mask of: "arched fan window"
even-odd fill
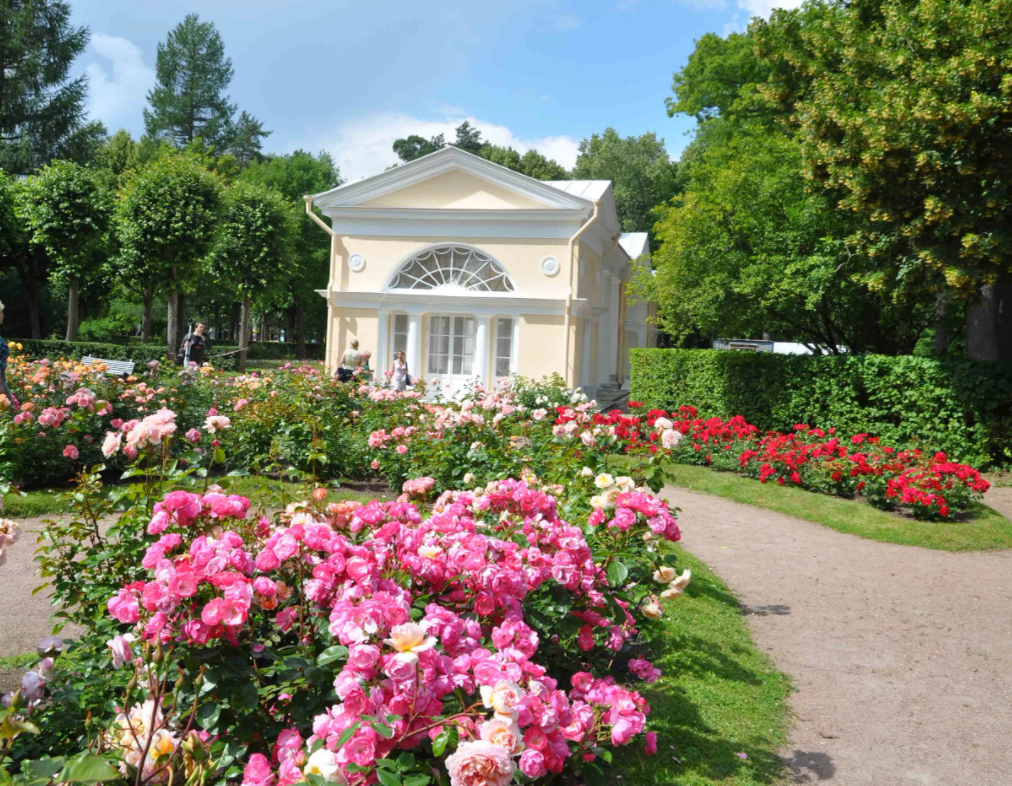
[[[403,264],[391,282],[390,288],[405,290],[427,290],[458,289],[489,292],[514,292],[513,282],[503,267],[488,255],[476,249],[460,245],[443,245],[426,249]]]

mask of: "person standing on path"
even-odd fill
[[[194,363],[199,367],[203,365],[205,351],[209,352],[211,348],[211,344],[210,339],[205,336],[206,326],[202,323],[198,323],[193,331],[185,336],[182,343],[179,359],[180,364],[186,364],[187,360],[187,348],[189,351],[188,359],[190,363]]]
[[[397,351],[395,358],[391,383],[392,388],[397,391],[406,391],[410,383],[410,379],[404,351]]]
[[[359,350],[359,343],[357,339],[351,341],[350,346],[343,355],[341,364],[338,370],[338,376],[340,382],[348,382],[352,377],[356,368],[362,366],[362,354]]]
[[[7,363],[9,355],[9,348],[6,341],[0,335],[0,393],[6,396],[9,402],[13,405],[15,400],[8,384],[6,375]],[[0,300],[0,325],[2,325],[4,313],[4,304]]]

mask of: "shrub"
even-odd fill
[[[762,430],[788,431],[797,423],[807,423],[849,434],[871,433],[892,445],[944,452],[958,460],[982,466],[1004,466],[1012,461],[1012,363],[952,359],[940,360],[909,356],[796,356],[704,350],[632,349],[630,398],[652,408],[675,410],[682,405],[694,406],[703,418],[739,415]]]
[[[582,470],[569,478],[567,461],[551,485],[527,472],[524,480],[498,479],[479,489],[443,492],[431,506],[410,501],[324,504],[323,489],[307,489],[306,500],[270,517],[206,479],[207,461],[225,459],[216,442],[233,429],[228,417],[210,415],[202,428],[215,450],[200,456],[194,434],[182,438],[174,412],[165,408],[106,436],[104,453],[134,458],[131,486],[106,495],[94,470],[81,472],[71,519],[48,524],[39,561],[65,617],[85,630],[62,657],[46,659],[24,677],[21,690],[4,698],[0,775],[22,768],[14,783],[27,784],[32,773],[61,771],[64,754],[83,748],[92,782],[120,779],[147,784],[242,782],[247,786],[269,784],[442,784],[507,784],[518,770],[526,779],[602,780],[612,747],[644,742],[647,755],[657,751],[656,735],[646,731],[649,708],[636,688],[661,676],[646,657],[659,630],[660,598],[675,599],[690,580],[656,544],[679,539],[678,525],[667,505],[628,479]],[[406,493],[423,498],[440,491],[432,477],[406,483]],[[123,513],[111,528],[98,525],[115,510]],[[509,405],[509,398],[494,398],[496,415]]]

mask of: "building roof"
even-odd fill
[[[611,180],[567,180],[563,181],[544,181],[546,184],[572,195],[580,197],[591,201],[597,201],[601,199],[611,184]]]
[[[632,261],[645,254],[649,255],[649,235],[645,232],[638,232],[634,233],[623,233],[619,240],[619,244]]]

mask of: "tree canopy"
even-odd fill
[[[70,25],[70,5],[62,0],[4,0],[0,5],[0,168],[17,175],[29,174],[56,158],[87,161],[106,133],[101,123],[87,121],[84,105],[87,87],[86,76],[70,79],[69,74],[74,61],[86,48],[89,37],[87,29]]]
[[[43,249],[51,261],[54,276],[68,285],[68,313],[66,341],[77,340],[79,316],[78,301],[80,285],[84,284],[100,269],[105,257],[111,205],[95,171],[67,161],[55,161],[25,181],[19,192],[17,212],[29,241]]]
[[[577,179],[599,179],[612,181],[618,215],[623,231],[632,232],[650,231],[655,220],[653,210],[671,197],[675,191],[677,165],[670,161],[662,139],[658,139],[653,132],[623,138],[611,127],[600,134],[595,134],[581,142],[573,176]]]
[[[166,41],[158,45],[156,60],[156,84],[147,95],[150,108],[143,111],[147,135],[167,139],[179,147],[190,145],[197,139],[222,151],[227,149],[237,130],[231,123],[237,107],[230,102],[227,92],[234,73],[231,59],[226,56],[224,42],[212,22],[201,22],[197,14],[188,14],[181,23],[168,33]],[[268,133],[249,114],[243,113],[240,117],[238,129],[244,137],[240,143],[246,155],[252,146],[255,152],[259,152],[259,140]]]

